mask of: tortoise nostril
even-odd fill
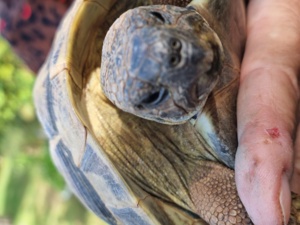
[[[181,48],[181,43],[178,39],[172,38],[170,41],[170,43],[171,47],[175,50],[180,50]]]
[[[169,94],[168,90],[164,88],[161,88],[160,90],[153,93],[143,98],[143,100],[137,106],[138,109],[143,109],[151,107],[154,107],[161,103],[166,99]]]
[[[171,54],[169,60],[169,62],[170,66],[174,67],[180,63],[181,58],[179,54]]]

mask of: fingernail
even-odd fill
[[[279,199],[281,209],[282,217],[284,224],[287,225],[289,220],[290,215],[291,199],[290,189],[288,179],[286,175],[283,175]]]

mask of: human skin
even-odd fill
[[[247,10],[247,39],[246,48],[241,70],[240,88],[238,98],[237,114],[239,147],[237,152],[235,169],[238,192],[251,218],[256,225],[275,225],[287,224],[289,217],[291,200],[290,196],[291,190],[300,194],[300,129],[298,125],[299,114],[297,110],[299,99],[298,77],[300,64],[300,0],[250,0]]]

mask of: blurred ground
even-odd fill
[[[48,151],[48,144],[35,115],[32,99],[32,90],[34,83],[34,76],[11,51],[10,46],[0,37],[0,225],[79,225],[88,224],[99,225],[104,224],[95,216],[86,210],[68,190],[63,180],[57,172],[52,163]]]

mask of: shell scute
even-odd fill
[[[90,134],[87,134],[87,142],[86,149],[81,162],[80,168],[84,173],[86,177],[94,187],[97,187],[96,190],[97,193],[105,203],[107,208],[115,215],[119,223],[124,224],[143,224],[148,225],[156,224],[149,217],[142,207],[138,206],[139,199],[138,196],[135,196],[128,187],[126,183],[121,177],[119,173],[111,162],[108,158],[105,152],[103,151]],[[131,218],[136,218],[137,223],[125,223]]]
[[[68,148],[71,149],[73,158],[76,165],[79,165],[85,148],[86,140],[86,130],[77,116],[73,108],[67,92],[66,78],[68,75],[64,69],[63,71],[56,76],[51,80],[51,89],[53,96],[51,104],[54,110],[53,111],[56,121],[55,123],[58,131],[58,135],[63,141]],[[38,117],[43,117],[43,114]]]
[[[98,216],[103,219],[107,222],[112,225],[118,225],[116,220],[94,188],[86,177],[82,170],[77,167],[74,162],[71,152],[65,144],[60,140],[57,144],[55,148],[55,153],[60,162],[61,168],[64,174],[67,174],[69,183],[70,183],[73,189],[80,197],[87,206]]]
[[[47,78],[44,81],[42,85],[43,92],[44,90],[45,92],[45,98],[40,98],[40,101],[42,101],[38,104],[44,105],[46,106],[44,111],[42,108],[42,112],[40,112],[43,116],[42,118],[44,122],[44,126],[46,134],[49,137],[47,138],[51,138],[58,134],[58,130],[56,125],[56,121],[57,119],[54,112],[53,105],[53,96],[50,79],[49,78],[49,74],[45,73],[47,74]]]
[[[125,208],[117,209],[117,208],[112,210],[114,214],[117,217],[121,219],[124,224],[137,225],[148,225],[150,224],[146,221],[138,214],[131,208]]]
[[[124,191],[120,184],[118,183],[112,174],[111,170],[103,161],[95,152],[95,150],[88,144],[87,144],[85,153],[83,156],[81,163],[81,169],[86,173],[92,173],[102,178],[103,179],[103,183],[106,183],[107,187],[107,189],[112,193],[104,193],[107,195],[111,195],[113,196],[119,201],[127,202],[128,200]]]
[[[56,64],[62,49],[65,39],[65,35],[61,36],[63,37],[60,37],[58,44],[55,46],[52,57],[51,64],[54,65]]]

